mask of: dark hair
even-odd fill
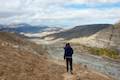
[[[70,43],[66,43],[66,47],[71,45],[70,44]]]

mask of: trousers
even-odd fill
[[[71,71],[73,70],[72,63],[72,58],[66,58],[66,64],[67,68],[66,66],[67,70],[68,73],[69,69],[70,68],[70,72]],[[70,67],[69,67],[69,66],[70,66]]]

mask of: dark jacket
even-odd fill
[[[64,50],[64,59],[67,58],[72,58],[73,50],[69,45],[69,47],[65,47]]]

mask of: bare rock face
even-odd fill
[[[95,38],[95,42],[98,44],[97,47],[108,47],[110,45],[111,41],[111,37],[113,34],[113,27],[108,27],[110,28],[107,28],[98,32]]]
[[[113,48],[119,50],[120,50],[120,24],[116,24],[112,26],[104,29],[98,32],[96,37],[95,38],[95,42],[98,43],[98,48],[99,46],[104,47],[110,48],[108,47]],[[101,45],[102,45],[103,46],[101,46]]]
[[[120,24],[116,24],[113,29],[113,35],[111,35],[111,41],[110,46],[116,47],[119,51],[120,49]]]

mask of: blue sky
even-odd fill
[[[70,4],[69,3],[64,5],[64,7],[70,9],[68,8],[75,9],[79,9],[77,10],[81,9],[94,8],[101,9],[105,9],[116,8],[120,8],[120,3],[119,2],[117,3],[108,3],[110,4],[105,3],[101,3],[93,5],[83,4],[76,3]]]
[[[106,23],[111,23],[113,24],[120,20],[120,0],[0,0],[0,23],[3,24],[21,23],[27,23],[35,25],[39,25],[41,24],[43,25],[63,27],[73,27],[79,25],[89,24]]]

